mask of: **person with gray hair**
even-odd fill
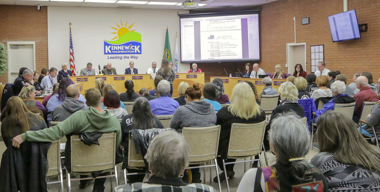
[[[215,78],[212,82],[216,87],[216,99],[217,97],[216,101],[217,101],[221,104],[225,104],[229,102],[229,98],[227,94],[224,93],[224,85],[223,81],[219,78]]]
[[[358,89],[360,89],[359,93],[357,93],[354,97],[356,105],[354,115],[354,121],[357,122],[358,122],[361,115],[363,103],[366,101],[375,102],[379,100],[379,98],[375,91],[372,90],[368,83],[368,81],[367,77],[363,76],[359,76],[356,80],[356,85]]]
[[[214,188],[210,186],[201,184],[187,184],[181,180],[181,175],[185,173],[185,168],[189,166],[190,148],[184,137],[174,131],[167,131],[157,135],[153,140],[149,147],[145,156],[150,168],[151,174],[148,181],[144,183],[133,183],[135,184],[116,187],[115,192],[131,192],[150,191],[161,192],[165,191],[188,192],[192,191],[207,192],[217,192]]]
[[[333,82],[331,86],[331,90],[334,97],[328,102],[324,105],[324,108],[319,110],[315,112],[317,118],[329,110],[334,110],[334,106],[338,103],[338,104],[351,103],[355,102],[355,99],[345,94],[346,88],[346,86],[344,82],[342,81],[336,80],[338,81]]]
[[[102,74],[105,75],[117,75],[116,69],[112,67],[112,63],[110,62],[108,62],[106,66],[102,71]]]
[[[264,88],[260,95],[260,96],[265,95],[274,95],[278,94],[277,90],[273,88],[272,87],[272,79],[269,77],[265,77],[262,81],[264,85]]]
[[[354,81],[348,85],[353,91],[354,89],[354,94],[356,94],[360,91],[359,90],[356,85],[356,80],[360,75],[360,73],[355,73],[353,76],[352,80]]]
[[[17,96],[21,91],[24,86],[28,84],[29,85],[34,85],[33,78],[33,71],[29,69],[20,69],[22,72],[21,76],[17,77],[14,82],[14,90],[13,94]]]
[[[61,69],[58,73],[58,82],[60,82],[62,78],[68,78],[68,76],[72,76],[72,71],[70,70],[68,70],[68,66],[67,63],[63,63],[61,64],[62,70]]]
[[[270,146],[271,151],[276,155],[276,162],[274,165],[261,168],[254,168],[246,172],[238,187],[237,192],[256,191],[265,191],[266,186],[270,189],[279,189],[281,186],[281,191],[289,191],[297,189],[314,189],[312,191],[327,191],[327,181],[319,169],[308,163],[305,157],[308,153],[310,149],[310,133],[305,123],[295,113],[287,113],[278,116],[272,121],[271,130],[269,134]]]
[[[88,62],[86,66],[86,68],[81,69],[80,74],[80,76],[84,76],[97,75],[95,69],[92,68],[92,63],[90,62]]]
[[[199,67],[198,69],[198,66],[195,62],[194,64],[193,62],[192,67],[188,72],[189,73],[202,73],[202,71]]]
[[[260,78],[259,75],[266,75],[265,71],[262,69],[260,67],[258,63],[254,63],[256,64],[253,64],[253,69],[251,73],[250,78]]]
[[[327,76],[330,71],[330,70],[326,68],[326,66],[325,62],[321,61],[319,61],[317,65],[318,71],[317,71],[313,74],[317,77],[321,76],[322,75]]]
[[[159,98],[149,101],[150,105],[151,105],[152,113],[155,115],[173,115],[177,108],[179,107],[179,103],[175,100],[170,97],[170,92],[171,88],[170,83],[166,80],[161,80],[157,86],[157,90],[159,94]]]

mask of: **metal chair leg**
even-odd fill
[[[118,169],[117,171],[117,166],[116,164],[114,168],[115,174],[115,179],[116,183],[115,181],[116,185],[117,187],[118,185],[118,171],[117,173]],[[112,188],[111,191],[113,190]],[[111,180],[111,179],[110,178],[110,180]]]
[[[223,159],[222,158],[223,164],[223,166],[225,177],[227,187],[227,191],[230,192],[230,189],[228,179],[227,172],[225,164],[225,160]]]
[[[218,181],[219,191],[222,192],[221,184],[219,175],[219,171],[217,161],[217,159],[214,159],[215,166],[216,172],[216,176]],[[211,179],[210,180],[211,182]]]
[[[257,154],[259,155],[259,161],[260,167],[264,167],[263,166],[261,158],[261,154]],[[264,151],[264,153],[265,153],[265,152]],[[267,164],[267,166],[268,166],[268,165]]]
[[[62,170],[61,171],[59,177],[60,177],[59,180],[60,178],[61,191],[64,192],[64,184]]]
[[[67,176],[68,188],[68,192],[71,192],[71,179],[69,171],[67,171]]]
[[[266,154],[266,150],[264,144],[263,146],[264,156],[266,164],[266,166],[269,166],[268,159]]]
[[[124,182],[126,186],[127,184],[127,176],[126,169],[123,169],[124,177]]]
[[[206,175],[205,177],[206,173],[206,168],[202,168],[203,170],[203,182],[201,183],[205,183],[206,181]],[[207,161],[206,164],[204,165],[207,165]]]
[[[372,128],[376,142],[377,147],[379,147],[379,138],[377,137],[376,130],[375,131],[374,126],[372,126]]]

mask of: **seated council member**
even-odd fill
[[[138,74],[138,69],[134,68],[134,63],[135,62],[131,61],[129,63],[129,68],[126,68],[125,70],[125,74]]]
[[[92,63],[90,62],[88,63],[87,64],[86,68],[82,69],[81,68],[80,75],[81,76],[91,76],[96,75],[96,73],[95,69],[92,68]]]
[[[185,105],[186,105],[185,93],[187,89],[189,86],[190,85],[186,82],[182,82],[179,84],[178,91],[179,97],[174,99],[179,103],[180,106]]]
[[[357,130],[357,125],[348,117],[341,113],[332,111],[328,111],[319,117],[317,121],[318,128],[316,134],[320,152],[311,159],[310,163],[320,169],[325,176],[328,183],[329,191],[378,191],[380,188],[380,152],[378,148],[369,144],[360,134]]]
[[[305,158],[310,149],[310,134],[305,124],[294,114],[287,113],[277,117],[272,121],[271,130],[269,134],[270,144],[270,148],[273,154],[275,154],[276,162],[274,165],[256,169],[256,168],[248,170],[244,175],[238,187],[237,192],[275,191],[300,191],[327,192],[327,182],[321,171],[309,163]]]
[[[219,111],[222,107],[220,103],[216,101],[216,86],[212,83],[208,82],[204,85],[203,90],[204,101],[205,101],[209,102],[214,108],[215,111]]]
[[[279,64],[278,63],[275,67],[275,71],[270,77],[273,79],[286,79],[286,75],[283,71],[282,66]]]
[[[251,71],[250,70],[250,66],[251,64],[250,63],[246,63],[245,68],[244,78],[245,77],[250,77]]]
[[[233,159],[227,159],[227,154],[229,143],[231,129],[232,123],[257,123],[265,121],[265,112],[261,110],[259,105],[255,101],[255,96],[252,90],[248,84],[244,82],[236,84],[232,92],[231,100],[231,104],[224,107],[218,111],[217,116],[217,125],[221,125],[221,129],[220,136],[218,154],[218,164],[223,171],[223,167],[222,158],[227,162],[233,162],[237,160]],[[233,170],[234,164],[226,166],[227,175],[230,179],[234,177],[235,173]],[[222,181],[226,180],[224,172],[219,175],[221,180]],[[212,181],[217,182],[218,181],[216,177]]]
[[[189,70],[188,73],[202,73],[202,71],[199,67],[198,69],[198,65],[195,63],[192,64],[192,69]]]
[[[157,87],[159,95],[159,98],[149,101],[150,105],[151,105],[152,113],[155,115],[173,115],[176,110],[179,106],[179,103],[170,97],[170,83],[166,80],[161,80]]]
[[[67,77],[72,76],[72,71],[70,70],[68,70],[68,66],[67,63],[63,63],[61,66],[62,68],[63,69],[58,72],[58,76],[57,79],[59,83],[61,79],[64,78],[69,78]]]
[[[250,78],[259,78],[259,75],[266,75],[265,71],[264,70],[260,68],[259,64],[255,63],[254,65],[253,63],[253,71],[251,73]]]
[[[262,81],[264,85],[264,88],[260,95],[260,97],[263,95],[274,95],[278,94],[277,90],[273,88],[272,87],[272,79],[269,77],[265,77]]]
[[[105,69],[102,70],[102,74],[105,75],[117,75],[116,69],[111,66],[113,65],[109,62],[108,62]]]
[[[187,184],[182,181],[181,177],[184,173],[187,166],[189,166],[190,150],[189,146],[185,139],[179,134],[174,131],[167,131],[157,135],[153,140],[145,156],[151,170],[151,174],[147,182],[141,183],[135,183],[128,185],[116,187],[115,192],[131,192],[148,191],[161,192],[165,191],[188,192],[216,192],[215,188],[202,184]]]
[[[295,69],[293,75],[293,76],[298,77],[302,77],[306,78],[307,74],[303,69],[302,65],[301,64],[297,64],[295,65]]]
[[[152,67],[147,70],[147,74],[153,74],[157,73],[158,69],[157,68],[157,64],[154,60],[154,62],[152,62]]]

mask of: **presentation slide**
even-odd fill
[[[212,62],[235,61],[255,61],[260,60],[260,47],[259,14],[255,13],[256,14],[235,15],[213,16],[191,16],[181,17],[180,21],[181,33],[181,62]]]
[[[349,11],[338,14],[331,16],[328,17],[332,36],[334,42],[346,40],[356,39],[360,38],[359,26],[358,23],[355,10],[350,10],[352,11]]]

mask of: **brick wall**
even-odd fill
[[[47,8],[43,7],[39,12],[35,6],[20,6],[4,5],[0,5],[0,42],[4,43],[7,47],[7,41],[35,41],[36,49],[36,70],[40,72],[43,67],[48,67],[48,46],[47,23]],[[0,76],[0,82],[7,82],[8,80],[7,71],[4,76]]]
[[[335,43],[332,42],[327,16],[343,12],[343,1],[339,0],[280,0],[273,3],[263,5],[261,15],[261,55],[262,59],[260,63],[262,68],[267,72],[274,72],[274,66],[277,64],[282,64],[285,70],[286,56],[286,43],[294,43],[294,32],[293,17],[296,17],[297,37],[297,43],[307,43],[307,69],[310,74],[310,46],[315,45],[324,44],[325,60],[327,67],[331,70],[339,70],[350,79],[354,73],[366,71],[370,71],[373,74],[375,82],[380,76],[380,65],[380,38],[379,34],[380,28],[380,21],[378,16],[380,9],[380,2],[377,0],[348,0],[348,10],[356,9],[359,24],[368,23],[368,32],[361,33],[361,39]],[[225,75],[223,68],[230,69],[232,74],[238,66],[240,70],[244,69],[244,63],[224,63],[220,64],[216,63],[199,64],[199,67],[206,72],[206,81],[209,81],[209,76],[220,75]],[[304,17],[310,17],[310,25],[302,25],[300,19]]]

